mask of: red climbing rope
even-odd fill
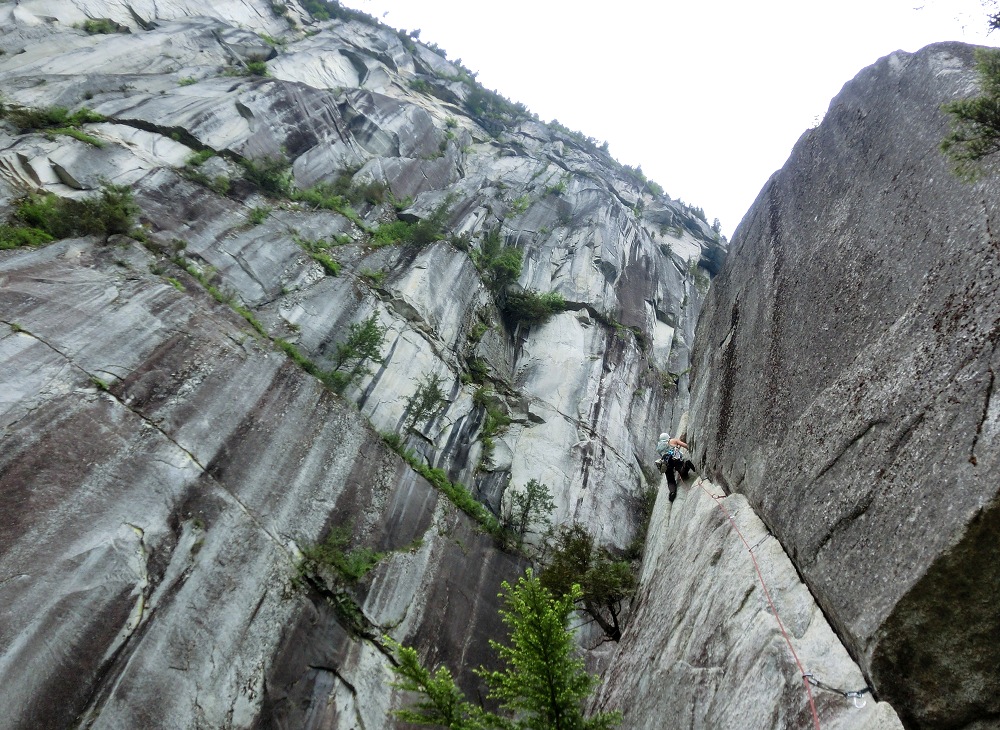
[[[740,530],[730,513],[721,502],[723,498],[712,493],[704,487],[703,480],[699,478],[695,482],[703,492],[714,500],[716,504],[723,512],[749,552],[768,603],[793,657],[800,671],[808,699],[814,723],[816,730],[820,730],[820,724],[815,704],[807,674],[797,654],[778,614],[777,610],[769,592],[761,570],[752,548]]]

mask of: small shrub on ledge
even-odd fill
[[[541,294],[531,291],[509,293],[503,305],[503,311],[504,315],[515,321],[529,325],[542,324],[553,315],[566,310],[566,304],[564,298],[557,292],[549,292]]]
[[[21,200],[7,224],[0,226],[0,248],[14,248],[22,246],[35,246],[55,240],[74,236],[123,234],[133,235],[135,227],[135,219],[139,210],[128,187],[106,184],[97,195],[81,199],[62,198],[53,194],[32,194]]]

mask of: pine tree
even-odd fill
[[[980,48],[975,51],[976,65],[982,91],[979,96],[952,101],[944,104],[941,108],[951,116],[952,130],[940,144],[942,151],[952,160],[954,172],[962,179],[974,182],[982,173],[981,160],[997,153],[1000,149],[1000,50]]]
[[[423,375],[414,394],[407,401],[407,428],[411,429],[437,415],[446,403],[446,394],[441,387],[444,378],[440,374],[428,372]]]
[[[539,482],[535,479],[531,479],[522,491],[512,491],[509,514],[505,517],[503,526],[512,534],[519,550],[523,545],[525,538],[529,532],[546,533],[551,530],[551,514],[555,507],[551,494],[546,484]],[[533,525],[541,529],[532,530]]]
[[[496,726],[489,721],[489,715],[467,701],[447,668],[441,665],[433,674],[420,664],[416,650],[389,640],[388,644],[398,655],[399,664],[392,669],[401,679],[394,686],[423,696],[411,707],[394,711],[397,718],[404,722],[419,725],[442,726],[454,730],[479,730]]]
[[[589,719],[584,716],[582,706],[598,679],[585,671],[584,662],[577,652],[567,625],[574,603],[583,594],[578,585],[561,598],[555,598],[529,570],[513,589],[507,582],[502,583],[506,605],[500,612],[503,621],[510,628],[510,646],[490,641],[506,665],[504,671],[480,672],[491,687],[490,697],[500,700],[502,707],[512,713],[516,719],[514,727],[525,730],[599,730],[616,726],[620,720],[617,714],[600,713]]]
[[[402,678],[396,686],[421,694],[421,699],[412,707],[394,712],[399,719],[415,724],[444,726],[456,730],[484,730],[490,728],[509,730],[606,730],[620,724],[620,713],[600,713],[590,718],[584,717],[583,704],[598,679],[587,673],[567,627],[574,603],[580,596],[579,586],[560,598],[555,598],[529,570],[513,588],[506,581],[502,584],[505,607],[499,613],[510,630],[509,646],[491,641],[505,665],[502,671],[476,670],[490,685],[490,698],[499,701],[505,717],[485,711],[468,702],[457,687],[448,669],[440,666],[434,674],[420,665],[414,649],[396,645],[400,663],[392,669]]]
[[[333,369],[322,374],[322,378],[327,385],[339,394],[350,384],[368,372],[366,363],[370,361],[382,363],[381,350],[387,328],[379,323],[378,312],[373,312],[370,317],[360,323],[350,324],[347,340],[337,344],[333,360]]]
[[[370,317],[360,323],[351,324],[349,328],[349,335],[345,341],[337,345],[334,361],[334,369],[339,370],[345,365],[353,365],[351,372],[352,377],[361,371],[362,364],[368,360],[382,362],[380,352],[387,328],[379,324],[378,312],[373,312]]]

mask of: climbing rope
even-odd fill
[[[725,496],[718,496],[706,489],[700,477],[695,482],[703,492],[714,500],[716,504],[723,512],[749,552],[768,603],[802,677],[813,719],[816,730],[820,730],[820,724],[811,687],[815,683],[809,680],[814,679],[811,674],[806,673],[787,632],[779,616],[775,605],[772,599],[753,549],[740,530],[732,516],[721,501]],[[682,477],[681,482],[686,487]]]

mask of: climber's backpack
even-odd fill
[[[666,474],[671,460],[675,460],[678,462],[683,462],[683,457],[681,447],[675,446],[670,446],[655,463],[659,472],[662,474]]]

